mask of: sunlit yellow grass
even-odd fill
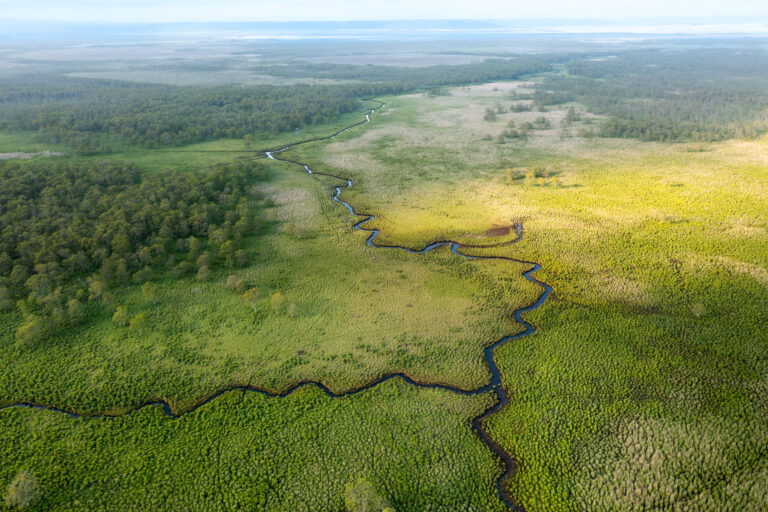
[[[483,121],[485,108],[508,107],[504,85],[450,90],[451,96],[387,98],[388,110],[359,132],[346,134],[333,143],[299,148],[294,155],[324,171],[350,176],[360,185],[344,195],[357,209],[377,215],[372,225],[382,230],[382,241],[419,247],[436,238],[451,237],[472,243],[490,227],[522,221],[526,235],[520,243],[501,248],[470,251],[474,254],[503,255],[542,263],[538,277],[552,284],[555,292],[543,308],[527,314],[539,332],[498,349],[498,358],[512,404],[488,422],[497,440],[523,462],[510,490],[528,510],[634,510],[658,505],[685,510],[768,508],[764,461],[768,455],[768,438],[755,438],[765,421],[768,339],[765,335],[768,305],[768,141],[673,144],[577,137],[578,128],[595,128],[581,121],[563,134],[558,126],[566,110],[499,114],[496,121]],[[528,140],[498,143],[496,137],[511,119],[518,125],[542,115],[550,119],[553,129],[532,132]],[[483,241],[507,241],[512,235]]]

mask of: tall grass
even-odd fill
[[[555,129],[532,132],[527,141],[497,142],[509,119],[518,125],[530,115],[545,115],[557,127],[568,106],[550,107],[550,111],[497,114],[498,121],[483,121],[484,110],[504,101],[502,88],[432,98],[412,96],[386,99],[391,112],[375,119],[365,133],[347,133],[332,144],[298,148],[301,158],[328,171],[350,175],[363,186],[345,195],[355,206],[378,215],[372,225],[382,230],[382,240],[417,247],[437,237],[462,237],[469,241],[494,226],[523,221],[526,237],[512,247],[472,251],[484,255],[499,254],[540,262],[544,268],[537,274],[556,290],[544,307],[529,314],[538,334],[501,347],[497,356],[511,404],[487,423],[493,436],[520,461],[520,469],[509,484],[511,493],[527,510],[762,509],[767,507],[764,463],[768,450],[764,435],[768,339],[764,327],[768,321],[768,250],[768,162],[765,157],[765,141],[670,144],[579,137],[579,128],[590,129],[587,114],[563,136]]]

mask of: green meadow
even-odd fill
[[[7,438],[0,449],[0,482],[10,482],[22,467],[34,475],[42,498],[29,510],[255,510],[344,511],[345,486],[363,477],[398,510],[475,511],[504,511],[494,485],[501,468],[470,427],[470,420],[491,404],[489,395],[468,398],[444,391],[417,389],[400,381],[391,381],[350,398],[331,399],[314,387],[306,387],[280,400],[250,392],[232,391],[175,420],[164,415],[160,406],[151,406],[117,418],[73,419],[59,413],[26,409],[0,410],[0,425]]]
[[[512,112],[508,93],[524,84],[509,83],[450,90],[452,95],[430,98],[420,94],[386,99],[387,107],[373,124],[330,143],[297,147],[303,161],[355,179],[362,185],[347,195],[355,206],[377,215],[371,225],[382,230],[382,240],[417,247],[440,236],[459,238],[471,243],[504,239],[482,235],[495,227],[524,223],[524,240],[509,247],[468,251],[473,254],[502,255],[538,262],[544,267],[537,275],[556,290],[543,307],[527,315],[539,332],[498,348],[496,355],[511,404],[488,422],[493,436],[520,462],[520,469],[507,485],[512,496],[528,510],[740,509],[757,511],[768,505],[766,477],[766,333],[768,294],[768,162],[765,158],[765,140],[670,144],[586,137],[596,119],[573,103],[581,119],[564,126],[568,105],[547,108],[547,112]],[[530,131],[526,140],[498,140],[509,124],[518,127],[539,117],[549,119],[551,127]],[[494,120],[484,120],[485,111],[502,107]]]

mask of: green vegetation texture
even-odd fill
[[[18,408],[0,411],[0,428],[6,440],[0,449],[0,484],[5,488],[22,468],[35,475],[41,497],[29,510],[251,510],[344,511],[345,486],[365,476],[398,510],[473,511],[504,511],[494,488],[500,467],[470,427],[470,420],[489,405],[489,395],[470,398],[443,391],[416,389],[399,381],[392,381],[350,398],[332,399],[310,386],[280,400],[249,392],[233,391],[178,419],[169,419],[158,406],[148,407],[119,418],[73,419],[58,413]]]
[[[355,389],[389,373],[404,372],[418,381],[442,383],[468,389],[482,387],[490,378],[483,356],[484,347],[505,335],[521,330],[512,318],[512,310],[534,299],[539,290],[519,277],[523,266],[501,261],[472,261],[457,257],[446,248],[419,257],[399,251],[378,251],[364,246],[365,233],[350,229],[354,219],[330,199],[330,187],[339,180],[308,175],[289,163],[263,162],[238,164],[256,178],[242,197],[226,196],[232,206],[247,204],[261,215],[259,235],[242,232],[234,210],[220,228],[212,225],[196,251],[185,237],[172,243],[164,239],[162,217],[145,263],[141,262],[142,249],[135,247],[138,256],[124,255],[128,271],[121,277],[121,263],[112,253],[92,276],[74,280],[60,293],[54,282],[66,275],[66,263],[57,274],[42,274],[39,266],[14,295],[30,293],[29,300],[2,313],[2,363],[9,369],[0,376],[3,403],[29,401],[89,412],[117,412],[154,399],[168,399],[175,410],[184,410],[218,390],[244,384],[280,392],[303,380],[318,380],[337,392]],[[74,296],[82,311],[77,318],[54,322],[69,311],[68,296]],[[42,297],[30,288],[42,280],[51,296]],[[149,183],[158,185],[169,179],[162,174],[149,174]],[[119,236],[121,223],[108,219],[99,230],[114,227]],[[157,243],[181,249],[158,253]],[[189,230],[195,230],[194,211],[190,211]],[[131,277],[132,265],[141,270]],[[39,324],[42,332],[28,331]],[[151,280],[149,291],[141,282]]]
[[[549,55],[514,67],[514,61],[397,71],[397,82],[377,84],[392,68],[336,65],[259,66],[260,73],[317,79],[362,81],[323,90],[339,98],[339,109],[297,135],[292,128],[314,124],[310,118],[271,130],[233,129],[195,135],[184,132],[202,117],[178,115],[180,138],[122,134],[143,119],[129,116],[106,132],[96,124],[75,129],[87,116],[76,104],[67,125],[44,117],[43,136],[51,125],[95,136],[75,157],[37,158],[27,165],[38,170],[106,165],[129,169],[133,186],[199,179],[207,167],[257,170],[250,183],[215,192],[239,197],[202,238],[208,261],[191,256],[188,237],[173,237],[162,257],[151,257],[151,278],[105,282],[110,301],[87,283],[123,244],[110,244],[100,263],[45,287],[33,256],[14,274],[20,254],[48,250],[55,235],[5,222],[2,233],[38,234],[44,242],[15,248],[2,275],[0,326],[0,405],[29,400],[76,411],[119,413],[158,398],[182,413],[220,389],[246,384],[281,391],[304,379],[319,380],[336,392],[356,388],[399,370],[418,380],[474,389],[489,381],[481,351],[499,337],[519,331],[511,312],[533,300],[541,290],[521,278],[522,264],[460,259],[445,248],[422,255],[370,248],[346,211],[329,199],[338,180],[304,174],[299,167],[240,154],[338,127],[361,96],[432,87],[428,92],[389,97],[371,124],[281,154],[321,171],[351,178],[355,184],[341,196],[357,210],[377,216],[365,226],[382,230],[377,242],[419,248],[442,238],[493,245],[515,238],[514,223],[524,224],[524,238],[516,244],[464,252],[537,261],[544,267],[535,275],[555,288],[543,307],[526,315],[538,333],[499,347],[496,358],[510,403],[485,423],[492,436],[519,464],[504,488],[525,510],[765,510],[768,506],[768,365],[765,326],[768,322],[768,164],[765,155],[764,53],[718,51],[558,57]],[[396,510],[505,510],[495,488],[502,467],[471,429],[471,420],[491,405],[491,394],[470,398],[446,391],[417,389],[396,379],[350,397],[331,399],[311,385],[280,400],[234,390],[175,420],[154,405],[114,418],[71,418],[59,413],[15,407],[0,410],[0,430],[4,435],[0,481],[9,504],[29,501],[36,509],[185,509],[342,510],[357,494],[378,494]],[[79,320],[38,332],[34,318],[55,319],[56,286],[73,291]],[[5,216],[21,203],[27,220],[35,218],[33,204],[60,206],[73,198],[48,190],[1,205]],[[434,87],[547,71],[557,61],[559,72],[524,80],[443,89]],[[2,132],[0,143],[11,152],[61,148],[19,139],[19,132]],[[234,237],[237,205],[245,204],[258,228]],[[176,114],[214,93],[211,88],[179,97]],[[5,99],[26,123],[30,118],[27,97]],[[121,109],[101,86],[88,81],[86,91]],[[103,201],[128,194],[122,189],[105,191]],[[160,200],[149,205],[160,213],[174,210]],[[148,239],[161,238],[162,221]],[[140,98],[141,86],[123,86]],[[161,148],[193,140],[200,144]]]
[[[500,240],[498,227],[524,222],[524,240],[507,248],[472,250],[471,254],[511,256],[542,263],[538,276],[556,290],[543,307],[527,315],[538,333],[498,348],[497,357],[511,404],[487,422],[492,435],[520,462],[520,469],[508,484],[512,496],[528,510],[762,509],[768,506],[766,409],[768,269],[768,215],[768,168],[764,156],[765,140],[714,143],[664,144],[578,136],[600,120],[576,105],[575,117],[564,104],[537,113],[511,108],[511,103],[532,103],[525,82],[454,89],[442,96],[411,95],[385,99],[388,105],[376,123],[328,144],[298,147],[294,156],[331,172],[352,176],[361,186],[345,195],[351,203],[378,216],[369,225],[382,230],[381,241],[418,247],[437,237],[462,237],[469,242]],[[502,132],[540,117],[550,120],[518,140],[498,139]]]

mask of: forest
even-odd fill
[[[551,62],[558,62],[558,56],[544,55],[536,57],[520,57],[512,59],[504,59],[498,58],[486,59],[481,62],[458,65],[438,65],[412,68],[370,64],[366,65],[359,65],[320,63],[316,64],[299,62],[294,62],[289,65],[266,65],[254,67],[253,71],[281,77],[306,77],[343,80],[352,80],[368,82],[376,84],[376,88],[371,90],[378,94],[393,94],[421,88],[449,85],[456,85],[514,79],[524,75],[547,72],[551,69]]]
[[[678,50],[667,51],[643,50],[589,58],[582,54],[555,54],[507,59],[487,59],[478,63],[411,68],[376,65],[353,65],[293,62],[289,65],[259,65],[250,71],[275,77],[337,80],[341,83],[322,85],[183,87],[36,74],[0,81],[0,129],[34,131],[40,141],[65,144],[81,155],[104,154],[126,144],[147,148],[176,146],[222,138],[258,138],[328,123],[359,107],[362,98],[456,85],[514,79],[527,75],[547,72],[557,65],[568,72],[548,76],[532,94],[538,109],[577,100],[594,112],[608,117],[599,127],[599,136],[677,141],[690,140],[711,141],[734,137],[754,138],[768,129],[767,57],[764,51]]]
[[[264,171],[250,162],[220,166],[208,172],[183,173],[175,172],[143,174],[133,164],[54,162],[0,163],[0,180],[3,184],[0,194],[0,309],[18,308],[27,321],[16,330],[17,346],[31,345],[86,317],[86,303],[91,302],[117,311],[116,298],[109,290],[130,283],[145,284],[144,291],[151,296],[153,277],[171,271],[176,277],[195,272],[198,280],[206,280],[213,265],[224,264],[231,266],[245,264],[246,256],[240,245],[242,238],[256,234],[259,226],[254,202],[248,198],[250,188],[264,176]]]
[[[359,104],[354,95],[344,89],[336,87],[312,87],[300,85],[286,87],[262,86],[245,89],[228,87],[198,88],[165,86],[73,78],[31,76],[0,84],[1,128],[36,131],[42,141],[67,144],[82,155],[110,152],[112,143],[134,144],[141,147],[176,146],[218,138],[239,138],[279,133],[334,121],[340,114],[354,110]]]
[[[768,131],[768,54],[763,50],[676,49],[672,50],[642,50],[616,55],[577,59],[563,64],[567,73],[548,78],[537,92],[539,103],[546,106],[571,101],[581,102],[592,111],[608,117],[599,130],[600,136],[632,138],[648,141],[715,141],[738,137],[753,139]]]
[[[0,82],[0,129],[35,131],[41,141],[66,144],[82,155],[110,153],[116,144],[130,144],[146,148],[176,146],[220,138],[257,138],[332,122],[342,114],[360,107],[360,99],[374,95],[399,93],[427,87],[515,78],[523,74],[547,71],[550,65],[539,59],[517,60],[490,59],[482,63],[463,66],[437,66],[415,69],[380,66],[273,66],[258,70],[280,76],[296,76],[355,80],[359,83],[316,86],[300,84],[290,86],[210,87],[186,87],[138,84],[127,82],[40,75],[23,76]]]

